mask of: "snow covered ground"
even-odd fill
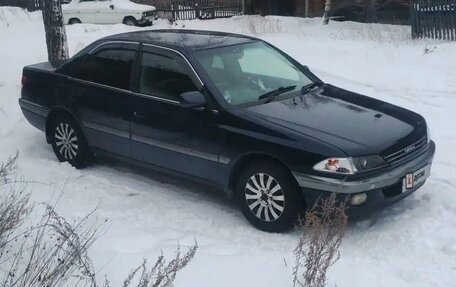
[[[380,213],[372,220],[351,225],[341,249],[341,259],[330,270],[330,286],[371,287],[440,287],[456,287],[456,43],[409,39],[409,27],[331,22],[329,26],[320,26],[318,19],[238,17],[229,19],[205,21],[180,21],[172,28],[187,28],[219,30],[251,34],[271,42],[311,68],[324,81],[414,110],[425,116],[432,130],[432,137],[437,146],[432,176],[425,186],[413,195]],[[44,33],[39,13],[27,14],[21,10],[0,8],[0,160],[20,151],[19,172],[23,178],[66,188],[57,209],[69,219],[86,214],[97,206],[96,217],[109,220],[102,236],[92,248],[91,253],[101,280],[106,273],[115,287],[144,258],[154,258],[162,251],[171,257],[176,244],[190,245],[196,237],[200,247],[193,262],[177,278],[176,286],[291,286],[292,252],[298,240],[298,233],[274,234],[263,233],[250,226],[239,211],[221,195],[207,188],[113,161],[103,160],[84,170],[77,170],[56,160],[42,133],[29,125],[23,117],[17,103],[20,91],[21,69],[25,65],[46,60]],[[107,35],[137,29],[124,26],[75,25],[67,27],[71,55],[94,40]],[[36,202],[55,200],[59,192],[49,186],[34,184],[30,189]],[[167,21],[157,21],[151,29],[172,27]]]

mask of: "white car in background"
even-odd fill
[[[121,23],[132,26],[143,26],[152,25],[152,22],[156,14],[156,8],[153,6],[137,4],[126,0],[73,0],[68,4],[62,5],[64,20],[65,24],[89,23],[98,24],[114,24]]]

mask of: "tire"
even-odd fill
[[[124,24],[128,26],[137,26],[138,24],[135,18],[131,17],[125,17],[123,21],[123,25]]]
[[[77,18],[71,18],[68,23],[70,25],[76,24],[80,24],[82,22]]]
[[[88,165],[92,155],[84,137],[78,124],[72,117],[65,115],[60,115],[51,121],[50,132],[51,144],[55,154],[60,162],[68,162],[76,168],[82,168]]]
[[[282,232],[291,229],[294,225],[298,217],[299,208],[298,201],[298,195],[299,189],[290,173],[283,167],[273,162],[266,161],[262,161],[247,166],[241,171],[236,183],[236,196],[244,215],[249,221],[253,225],[261,230],[269,232]]]

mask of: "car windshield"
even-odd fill
[[[227,103],[231,105],[242,105],[256,102],[260,103],[264,102],[268,102],[272,99],[268,95],[278,96],[283,94],[284,96],[299,91],[301,87],[313,83],[310,79],[292,63],[280,53],[261,41],[250,43],[197,51],[194,55]]]

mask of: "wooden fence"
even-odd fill
[[[167,18],[171,18],[175,20],[208,19],[223,18],[243,14],[242,0],[169,0],[165,1],[141,0],[137,0],[133,2],[144,4],[150,4],[156,6],[159,17]]]
[[[176,20],[207,19],[221,18],[234,16],[243,14],[242,0],[131,0],[134,2],[142,4],[154,5],[157,9],[158,15],[164,18],[172,18]],[[40,9],[40,0],[0,0],[0,6],[18,6],[33,11]],[[64,3],[68,3],[68,0],[60,0]]]
[[[412,0],[411,5],[411,16],[412,38],[429,38],[456,41],[456,0]]]
[[[38,9],[39,5],[39,0],[0,0],[0,6],[12,6],[24,8],[28,10],[29,11],[34,11]]]

